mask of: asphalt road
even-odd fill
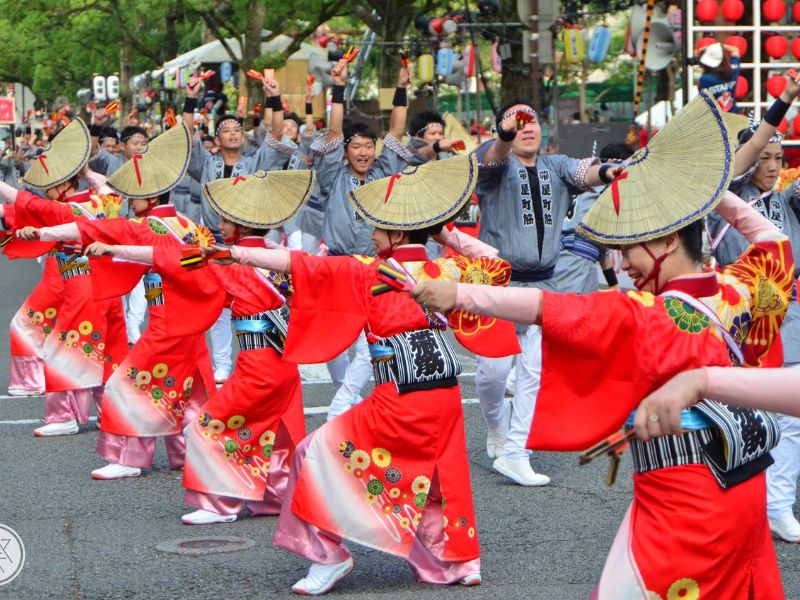
[[[104,463],[94,452],[97,435],[94,424],[72,437],[37,439],[30,434],[43,415],[44,398],[14,399],[0,396],[0,523],[13,528],[24,541],[27,557],[19,577],[0,587],[0,598],[26,599],[209,598],[231,597],[265,599],[292,597],[290,586],[306,572],[308,562],[271,546],[275,517],[242,518],[234,524],[199,527],[182,526],[180,516],[191,509],[182,503],[181,473],[169,470],[163,447],[159,448],[155,469],[136,479],[105,482],[91,480],[88,472]],[[482,555],[483,584],[477,588],[440,587],[417,584],[403,560],[352,545],[357,568],[329,595],[338,598],[481,598],[569,600],[587,598],[600,574],[606,554],[631,498],[630,459],[624,459],[615,487],[605,485],[605,461],[579,468],[574,454],[537,453],[533,466],[553,479],[547,488],[527,489],[512,485],[493,471],[484,450],[485,426],[475,399],[473,356],[465,356],[462,381],[468,446]],[[1,259],[0,273],[0,393],[6,393],[8,366],[8,323],[39,275],[35,263]],[[159,552],[156,545],[170,540],[203,536],[237,536],[255,541],[253,548],[233,553],[186,556]],[[328,404],[334,392],[321,367],[304,368],[304,403],[311,412]],[[787,598],[800,598],[800,546],[776,542]],[[323,423],[324,414],[307,414],[309,430]]]

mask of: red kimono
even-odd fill
[[[102,400],[103,410],[101,430],[113,434],[137,437],[165,436],[180,433],[183,428],[183,414],[188,405],[199,407],[206,399],[206,391],[215,389],[210,360],[203,333],[186,336],[176,335],[166,313],[165,303],[169,301],[162,291],[156,274],[151,285],[146,284],[149,309],[149,322],[147,328],[123,362],[107,382]],[[155,207],[144,219],[113,219],[102,222],[78,222],[84,246],[96,241],[117,245],[140,245],[176,247],[185,244],[208,245],[214,239],[207,230],[178,215],[172,205]],[[103,259],[92,261],[96,277],[97,293],[105,295],[120,295],[131,291],[145,271],[158,272],[159,264],[153,269],[137,264]],[[200,288],[193,291],[200,302],[214,295],[200,283]],[[199,377],[204,385],[193,386]]]
[[[439,543],[427,550],[440,561],[467,562],[480,556],[467,459],[460,390],[454,377],[448,385],[400,393],[394,382],[380,383],[362,403],[319,428],[311,436],[303,459],[292,467],[297,480],[290,511],[301,520],[327,532],[408,559],[420,527],[434,531]],[[364,329],[371,344],[395,336],[424,334],[445,325],[436,315],[426,313],[404,292],[371,296],[380,261],[366,257],[318,258],[292,253],[291,270],[294,291],[284,359],[302,363],[323,362],[343,352]],[[428,261],[422,246],[399,248],[393,256],[408,273],[438,278],[462,279],[470,277],[508,279],[510,268],[502,259]],[[495,355],[519,352],[511,324],[491,319],[456,319],[459,341],[479,334]],[[277,545],[308,556],[294,539],[292,519],[282,514],[274,540]],[[425,373],[436,366],[424,361],[413,367]],[[383,360],[373,355],[373,364]]]
[[[744,357],[744,366],[759,366],[769,352],[790,301],[794,263],[788,241],[766,241],[751,246],[738,260],[720,272],[710,271],[701,276],[677,278],[666,284],[663,297],[634,291],[625,296],[601,292],[584,296],[562,296],[545,292],[543,302],[543,361],[542,382],[528,444],[531,448],[551,450],[582,450],[618,430],[641,399],[679,372],[703,366],[730,366],[730,354],[713,319],[681,298],[668,296],[677,292],[702,302],[732,337]],[[618,598],[622,591],[638,590],[642,598],[747,599],[783,599],[780,576],[766,516],[766,496],[764,471],[723,490],[703,460],[634,473],[634,500],[616,539],[594,598]],[[680,453],[685,440],[680,436],[669,436],[644,446],[643,454],[660,449]]]
[[[248,348],[247,332],[237,330],[241,348],[231,375],[222,387],[210,396],[208,402],[201,407],[199,420],[189,423],[184,431],[187,446],[183,485],[186,489],[203,493],[255,501],[264,499],[266,490],[282,492],[294,448],[306,435],[300,379],[297,364],[283,361],[280,353],[272,347]],[[224,299],[224,307],[231,309],[234,325],[239,321],[257,322],[261,313],[282,309],[291,291],[287,275],[237,264],[225,268],[214,264],[195,271],[189,271],[179,266],[178,257],[173,254],[172,258],[165,256],[156,259],[164,281],[164,293],[169,299],[168,313],[170,317],[191,313],[194,317],[183,324],[202,333],[214,323],[223,306],[215,303],[199,303],[193,292],[198,277],[218,286]],[[263,238],[244,238],[239,245],[266,248]]]
[[[93,296],[93,280],[88,262],[81,257],[64,253],[63,244],[15,241],[6,246],[5,253],[12,258],[37,256],[53,250],[54,258],[48,257],[42,282],[23,306],[24,316],[16,315],[12,324],[12,352],[35,352],[38,344],[43,342],[42,351],[45,362],[46,391],[51,392],[90,388],[102,385],[122,361],[128,350],[121,302],[117,299],[96,300]],[[88,191],[70,196],[67,202],[45,200],[25,191],[19,191],[15,203],[4,206],[6,223],[13,229],[31,226],[39,228],[73,222],[97,222],[118,214],[122,199],[115,195],[103,195]]]

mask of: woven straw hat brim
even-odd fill
[[[349,193],[348,197],[355,209],[369,223],[378,228],[392,230],[417,230],[443,223],[457,214],[471,198],[477,182],[478,172],[477,159],[474,154],[435,161],[416,167],[408,167],[398,174],[366,184]]]
[[[81,119],[75,118],[50,142],[44,147],[44,151],[28,170],[22,180],[26,184],[33,187],[43,189],[54,187],[70,179],[80,173],[89,160],[91,151],[91,139],[88,128]]]
[[[723,120],[728,131],[730,141],[733,148],[735,148],[739,145],[738,136],[741,131],[750,127],[750,121],[748,117],[740,114],[728,112],[722,112]]]
[[[478,147],[474,137],[470,135],[468,131],[464,127],[457,118],[450,113],[446,113],[443,117],[445,121],[444,135],[447,139],[463,141],[465,145],[465,152],[470,153]]]
[[[108,185],[126,198],[153,198],[169,191],[179,183],[186,173],[191,155],[191,139],[188,128],[181,122],[152,140],[136,155],[116,171],[108,180]]]
[[[314,187],[315,173],[309,170],[297,170],[264,172],[260,170],[243,177],[221,179],[206,183],[203,187],[204,195],[213,209],[223,218],[245,226],[261,229],[269,229],[281,226],[295,218],[308,199]]]
[[[636,152],[625,164],[625,176],[606,188],[585,216],[578,230],[592,240],[608,245],[630,245],[658,238],[678,230],[705,216],[718,204],[730,184],[733,168],[733,147],[719,107],[714,99],[702,90],[699,95],[682,108],[652,140],[647,147]],[[614,200],[615,193],[619,196],[618,213]]]

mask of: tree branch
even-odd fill
[[[140,43],[138,39],[130,30],[126,24],[126,20],[121,13],[118,0],[111,0],[110,5],[110,10],[96,9],[100,12],[104,12],[116,18],[119,26],[127,42],[140,54],[158,64],[162,62],[162,58],[159,54],[152,51]]]
[[[193,8],[191,9],[194,13],[201,17],[213,34],[221,44],[231,59],[232,62],[237,63],[242,59],[237,57],[230,45],[226,42],[226,37],[218,26],[213,16],[206,11],[199,11]],[[243,44],[241,40],[238,36],[234,36],[240,41],[240,48],[243,52]]]

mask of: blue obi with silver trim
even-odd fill
[[[237,340],[241,351],[271,348],[282,354],[284,349],[286,335],[288,328],[289,309],[284,304],[281,308],[252,315],[236,317],[232,318]]]

